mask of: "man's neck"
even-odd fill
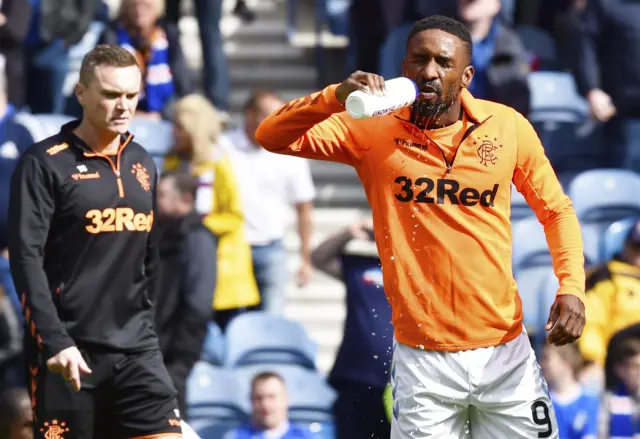
[[[90,124],[86,119],[83,119],[74,132],[82,140],[96,153],[101,154],[113,154],[117,152],[120,146],[120,135],[114,135],[114,133],[101,133],[92,126]]]
[[[485,39],[489,35],[493,23],[493,19],[483,19],[485,20],[480,20],[470,23],[466,23],[474,42],[481,41]]]

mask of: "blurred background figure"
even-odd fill
[[[559,347],[552,345],[546,345],[540,361],[544,377],[549,386],[557,420],[560,438],[575,439],[597,439],[598,429],[599,396],[595,394],[588,394],[577,380],[578,373],[583,364],[583,361],[576,346],[572,344]]]
[[[202,50],[203,72],[203,87],[206,97],[218,108],[224,111],[229,111],[229,76],[227,56],[224,50],[224,43],[220,27],[223,9],[223,0],[194,0],[195,12],[198,25],[200,43]],[[166,17],[176,27],[181,17],[182,0],[166,0]],[[236,7],[240,16],[249,19],[253,18],[250,11],[242,0],[238,0]]]
[[[466,24],[470,31],[473,41],[473,53],[472,64],[476,70],[469,88],[474,97],[495,101],[512,107],[524,115],[528,114],[529,108],[530,95],[527,79],[529,71],[529,66],[525,49],[517,34],[500,17],[501,4],[500,0],[458,0],[458,14],[462,22]]]
[[[241,195],[247,237],[252,247],[253,271],[261,296],[261,308],[274,313],[282,313],[288,284],[287,257],[283,241],[288,221],[287,213],[293,204],[296,211],[301,260],[296,279],[299,286],[304,286],[310,281],[312,273],[311,256],[312,215],[315,190],[307,160],[268,153],[256,143],[255,132],[258,126],[269,114],[282,106],[283,102],[274,90],[256,89],[250,95],[244,107],[244,125],[225,135],[225,141],[236,173]]]
[[[24,42],[28,32],[32,13],[31,5],[29,0],[3,0],[0,4],[0,74],[6,74],[6,83],[9,103],[20,110],[26,103],[26,80],[25,67],[26,63]]]
[[[217,264],[218,274],[213,303],[214,317],[223,331],[231,319],[241,311],[255,308],[261,302],[254,276],[250,246],[245,234],[244,213],[236,173],[228,153],[223,147],[223,139],[221,135],[225,118],[201,95],[190,95],[181,99],[176,103],[174,111],[174,148],[165,156],[164,166],[165,172],[180,169],[191,173],[197,177],[198,181],[195,203],[195,209],[202,218],[204,224],[218,237]]]
[[[127,49],[137,57],[139,65],[143,73],[143,88],[140,96],[136,117],[156,119],[168,118],[172,103],[175,98],[186,95],[193,90],[191,74],[184,58],[177,26],[173,23],[160,20],[162,12],[162,0],[122,0],[118,19],[107,26],[100,38],[100,43],[118,45]]]
[[[622,167],[640,171],[640,81],[640,3],[635,1],[614,0],[588,0],[586,8],[578,23],[578,38],[579,43],[575,71],[577,83],[581,91],[587,99],[593,117],[606,125],[607,155],[608,163],[601,163],[605,166]]]
[[[17,387],[15,388],[7,389],[0,393],[0,439],[33,439],[32,426],[33,420],[31,408],[31,403],[27,391],[23,388]]]
[[[611,260],[600,266],[593,268],[588,274],[586,283],[587,291],[587,301],[586,305],[587,321],[583,335],[579,342],[581,352],[585,359],[593,362],[597,366],[603,368],[605,361],[607,346],[613,334],[630,325],[640,322],[640,279],[638,275],[640,271],[640,220],[630,230],[625,240],[623,250]]]
[[[633,325],[617,333],[612,338],[608,346],[606,364],[606,389],[602,399],[602,408],[600,412],[600,429],[599,438],[633,438],[640,434],[640,428],[636,418],[640,408],[639,396],[640,392],[640,325]]]
[[[265,439],[269,438],[288,439],[313,439],[307,431],[289,423],[288,416],[288,399],[287,390],[283,378],[275,372],[264,372],[254,378],[251,385],[251,406],[252,410],[250,423],[233,430],[225,435],[224,439],[251,439],[258,438]]]
[[[181,411],[186,414],[186,380],[194,365],[200,358],[209,320],[211,316],[210,308],[216,284],[217,240],[214,234],[204,226],[195,208],[195,202],[198,185],[198,178],[187,172],[169,172],[162,175],[157,189],[159,254],[158,277],[156,288],[156,326],[162,354],[169,373],[178,392],[178,403]]]
[[[69,70],[69,51],[71,46],[80,42],[89,29],[90,22],[96,14],[98,2],[94,0],[30,0],[32,11],[29,31],[25,42],[26,50],[25,58],[27,62],[26,75],[27,105],[32,113],[63,113],[65,104],[65,98],[63,91],[66,76]]]
[[[369,215],[366,219],[353,224],[344,230],[327,238],[314,249],[312,256],[314,267],[344,283],[346,287],[346,318],[342,341],[328,380],[338,393],[334,408],[337,439],[387,439],[390,434],[390,424],[386,416],[383,401],[383,395],[390,376],[393,336],[393,327],[391,323],[391,311],[383,289],[380,262],[374,240],[372,219]]]

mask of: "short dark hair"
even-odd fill
[[[280,99],[279,95],[275,90],[268,88],[256,88],[251,91],[249,96],[245,103],[244,108],[245,111],[250,109],[255,110],[262,99],[268,97],[272,97]]]
[[[138,66],[138,62],[136,58],[131,52],[117,45],[106,44],[102,44],[97,46],[87,53],[83,58],[81,65],[79,77],[79,82],[86,86],[89,84],[94,75],[95,68],[99,66],[119,67],[123,68],[133,66]]]
[[[190,194],[195,201],[197,190],[199,185],[199,181],[197,177],[190,173],[182,171],[164,171],[160,178],[162,180],[170,178],[173,179],[174,184],[176,188],[181,195]]]
[[[439,15],[433,15],[421,19],[414,24],[408,35],[406,45],[407,49],[412,38],[417,34],[426,30],[437,29],[443,31],[459,38],[465,45],[469,61],[470,63],[473,55],[473,43],[471,35],[466,26],[460,22],[452,18]]]
[[[29,396],[26,390],[21,387],[5,389],[0,395],[0,439],[5,439],[10,436],[11,428],[20,416],[22,408],[23,401],[29,400]]]
[[[281,375],[276,372],[270,371],[266,371],[258,374],[253,377],[251,384],[251,391],[253,394],[253,390],[256,384],[260,382],[265,381],[269,379],[275,379],[279,381],[284,385],[285,383],[284,379]]]

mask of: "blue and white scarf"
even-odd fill
[[[162,112],[168,102],[174,94],[175,89],[170,66],[168,39],[164,31],[160,28],[156,28],[151,43],[151,53],[146,56],[138,51],[135,46],[131,37],[124,26],[118,26],[117,31],[119,45],[134,54],[138,60],[144,75],[144,85],[143,90],[140,96],[138,108],[143,111],[152,112]]]
[[[638,417],[638,401],[627,393],[625,388],[622,386],[614,392],[607,393],[605,403],[608,418],[608,438],[613,439],[640,439],[640,420]]]

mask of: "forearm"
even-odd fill
[[[298,229],[301,245],[301,257],[304,263],[311,264],[311,251],[312,221],[312,202],[304,202],[306,203],[301,203],[297,206],[298,214]]]
[[[339,257],[343,249],[352,238],[351,234],[347,229],[334,235],[323,242],[312,252],[311,259],[315,268],[333,277],[338,279],[341,277],[342,273]]]
[[[574,211],[569,202],[565,207],[557,212],[550,215],[543,224],[553,262],[554,271],[559,281],[560,286],[558,294],[568,294],[575,295],[585,302],[585,278],[583,246],[579,223]]]

